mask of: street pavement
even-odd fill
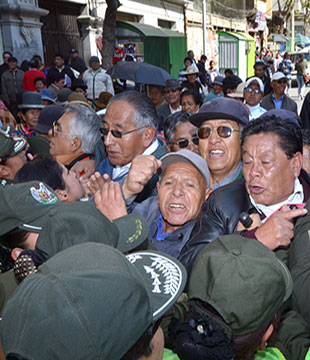
[[[298,99],[298,87],[293,87],[295,88],[291,88],[290,91],[289,95],[293,100],[297,102],[298,106],[298,113],[299,115],[302,107],[303,100]],[[310,86],[307,86],[305,91],[304,93],[304,97],[310,90]]]

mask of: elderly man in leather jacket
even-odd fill
[[[193,230],[189,241],[181,253],[179,258],[190,272],[193,263],[197,255],[206,245],[220,235],[232,233],[236,231],[243,231],[243,236],[255,239],[261,242],[272,250],[279,250],[279,247],[288,246],[293,236],[294,227],[293,222],[295,218],[306,214],[306,210],[301,208],[310,196],[310,181],[305,171],[301,169],[302,165],[302,138],[300,126],[288,120],[283,119],[276,115],[269,116],[267,112],[260,118],[251,122],[244,130],[242,135],[243,179],[239,180],[220,188],[212,193],[203,207],[202,213]],[[251,228],[245,229],[239,222],[240,212],[247,212],[253,221]],[[295,209],[291,209],[293,204]]]

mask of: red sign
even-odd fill
[[[125,55],[124,50],[121,48],[115,48],[114,51],[113,63],[115,63],[121,60],[122,60]]]

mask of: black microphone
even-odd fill
[[[245,228],[249,228],[252,225],[253,221],[252,219],[247,212],[241,212],[239,218],[240,221]]]

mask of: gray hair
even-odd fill
[[[83,152],[89,154],[94,153],[96,144],[100,138],[100,132],[101,120],[95,111],[84,105],[74,104],[69,105],[65,110],[65,114],[72,113],[75,115],[70,119],[69,136],[70,139],[77,137],[81,140],[82,145],[81,147]]]
[[[156,111],[154,106],[150,99],[142,93],[132,90],[122,92],[111,98],[107,106],[108,111],[109,106],[116,101],[120,100],[128,102],[135,110],[133,119],[131,121],[133,125],[137,128],[139,128],[148,126],[157,130],[158,126],[158,120]],[[142,134],[143,129],[137,132]]]
[[[164,129],[164,136],[168,144],[171,144],[177,127],[182,123],[184,123],[189,122],[189,118],[191,115],[190,113],[182,111],[178,111],[168,116],[168,117],[165,122]]]

